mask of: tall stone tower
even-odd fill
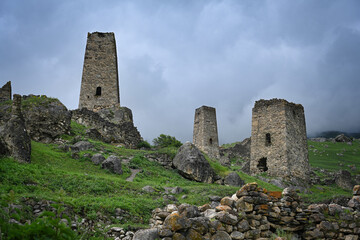
[[[269,100],[260,100],[255,102],[255,106],[252,110],[252,124],[250,172],[255,174],[265,172],[270,176],[283,177],[287,179],[294,177],[301,179],[307,180],[309,175],[309,169],[308,154],[304,107],[300,104],[294,104],[282,99],[273,99]]]
[[[1,89],[0,87],[0,102],[4,101],[11,100],[12,92],[11,85],[11,81],[7,82]]]
[[[217,129],[216,110],[214,107],[203,106],[195,110],[194,126],[193,135],[193,141],[194,145],[207,154],[209,157],[218,159],[220,157],[219,150],[218,133]]]
[[[95,32],[93,33],[88,33],[84,62],[79,104],[79,109],[84,108],[95,111],[100,109],[112,106],[120,106],[118,71],[116,45],[114,33],[107,33]]]

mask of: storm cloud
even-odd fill
[[[172,1],[111,1],[81,0],[77,1],[27,0],[1,0],[0,5],[0,85],[12,80],[13,92],[23,94],[43,94],[58,98],[70,109],[76,109],[78,104],[87,32],[114,32],[117,43],[121,104],[132,109],[135,123],[144,138],[149,141],[162,133],[174,136],[183,141],[192,141],[193,120],[195,109],[203,105],[216,107],[220,143],[236,142],[251,135],[251,110],[255,101],[260,99],[281,98],[304,105],[308,135],[327,130],[360,131],[360,111],[359,107],[360,75],[360,1],[354,0],[301,0],[293,1],[281,0],[223,1],[219,0],[199,1],[176,0]]]

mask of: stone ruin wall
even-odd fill
[[[219,150],[218,133],[217,129],[216,112],[216,108],[205,106],[203,106],[195,110],[194,128],[193,135],[193,141],[194,145],[207,154],[209,157],[218,159],[220,157]]]
[[[114,33],[105,33],[95,32],[93,33],[88,33],[84,62],[82,80],[79,104],[79,108],[87,108],[90,110],[97,110],[112,106],[120,106],[118,71],[116,45]]]
[[[11,85],[11,81],[7,82],[1,89],[0,87],[0,102],[4,101],[11,100],[12,92]]]
[[[303,107],[299,104],[290,103],[285,100],[276,99],[270,100],[260,100],[256,102],[252,112],[252,124],[251,151],[250,172],[257,174],[263,172],[267,172],[269,176],[283,177],[287,178],[294,177],[307,180],[309,169],[307,144],[306,141],[306,131],[304,113]]]

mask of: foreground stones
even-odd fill
[[[269,239],[273,237],[275,229],[279,229],[285,231],[288,235],[292,235],[294,239],[359,239],[360,229],[360,212],[353,208],[349,208],[334,204],[315,204],[305,207],[302,203],[294,188],[287,188],[282,192],[269,192],[265,189],[260,188],[256,183],[249,183],[244,186],[231,197],[224,197],[220,201],[218,197],[210,197],[214,201],[219,201],[218,204],[206,204],[200,207],[192,206],[188,204],[182,204],[177,206],[173,204],[153,210],[152,217],[149,224],[152,228],[151,233],[157,231],[159,238],[164,240],[179,239],[202,239],[215,240],[219,239],[223,240],[228,239]],[[360,185],[354,187],[354,198],[349,202],[349,206],[357,206],[356,202],[360,196]],[[155,238],[145,238],[148,239],[157,239]]]
[[[200,182],[205,182],[210,183],[214,182],[216,174],[208,162],[198,148],[194,145],[188,142],[181,146],[177,154],[173,160],[173,165],[179,172],[182,176],[188,179]]]
[[[121,159],[113,155],[110,155],[106,160],[102,162],[101,167],[104,169],[106,169],[113,173],[121,175],[123,172],[122,170]]]

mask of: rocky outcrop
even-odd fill
[[[242,167],[242,171],[249,173],[250,171],[250,154],[251,138],[247,138],[242,141],[243,142],[236,143],[233,147],[225,148],[220,148],[220,163],[225,166],[230,166],[230,160],[235,159],[236,159],[235,165],[238,165]]]
[[[313,204],[307,207],[303,205],[294,188],[287,188],[280,192],[269,192],[265,189],[260,188],[256,183],[248,183],[241,188],[231,197],[225,197],[220,200],[220,205],[214,206],[207,204],[197,207],[186,204],[177,205],[172,204],[162,208],[157,208],[153,210],[150,225],[154,232],[156,228],[161,239],[167,240],[176,239],[271,239],[276,236],[276,230],[284,231],[293,239],[358,239],[360,232],[360,213],[353,208],[348,208],[342,207],[336,204]],[[354,193],[358,194],[360,187],[354,188]],[[197,208],[197,212],[193,210]]]
[[[133,123],[133,117],[131,109],[130,109],[126,107],[112,106],[113,107],[103,108],[97,111],[98,114],[104,119],[108,121],[116,124],[120,124],[125,122],[129,122]]]
[[[1,89],[0,87],[0,102],[4,101],[11,100],[12,93],[11,86],[11,81],[7,82]]]
[[[30,163],[31,151],[31,140],[26,130],[25,121],[22,114],[21,107],[21,96],[15,94],[12,107],[12,113],[10,118],[5,125],[0,126],[0,154],[6,155],[8,154],[18,161],[21,162]]]
[[[181,146],[177,154],[173,160],[173,165],[179,172],[184,177],[194,181],[211,183],[214,182],[216,174],[208,162],[198,148],[194,145],[188,142]]]
[[[25,120],[26,129],[31,138],[36,141],[47,142],[51,142],[63,134],[69,134],[70,132],[71,114],[63,104],[58,100],[53,98],[49,98],[43,95],[43,96],[28,95],[22,97],[22,113]],[[10,111],[10,104],[5,104],[0,107],[0,124],[4,124],[9,120],[11,116]]]
[[[117,157],[113,155],[110,155],[106,160],[102,162],[101,167],[104,169],[106,169],[113,173],[121,175],[123,173],[122,169],[121,160]]]
[[[84,125],[89,128],[96,129],[101,135],[103,140],[108,143],[121,143],[129,147],[136,147],[142,140],[140,134],[137,129],[132,122],[128,121],[124,121],[118,124],[109,121],[103,118],[97,113],[84,108],[72,111],[72,119],[78,123]]]

